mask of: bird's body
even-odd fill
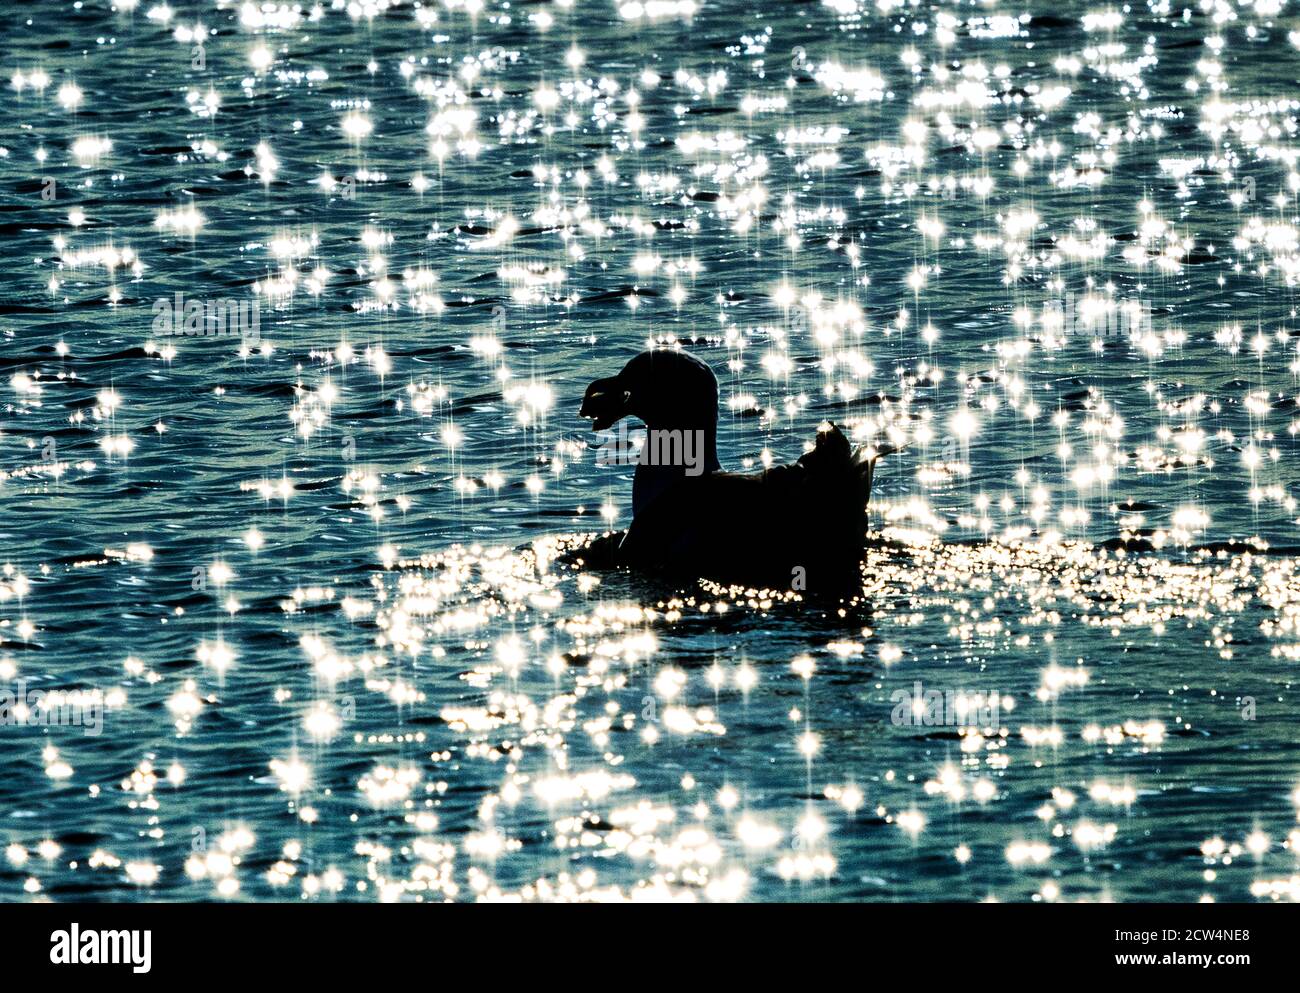
[[[753,586],[821,592],[846,591],[859,587],[871,469],[853,458],[847,439],[835,428],[819,433],[816,447],[796,462],[752,474],[718,472],[675,484],[635,517],[618,550],[618,560],[625,565]]]
[[[717,383],[711,371],[700,361],[682,352],[660,351],[638,354],[618,376],[596,381],[588,390],[581,412],[603,430],[627,414],[645,421],[651,446],[658,432],[696,432],[703,457],[687,465],[639,464],[634,481],[634,520],[613,551],[614,564],[691,578],[704,577],[734,584],[830,593],[850,593],[858,588],[875,454],[865,459],[833,425],[818,433],[814,447],[794,463],[751,474],[722,472],[716,456]]]

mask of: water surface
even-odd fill
[[[646,899],[763,900],[1239,900],[1295,897],[1297,580],[1295,308],[1300,25],[1286,0],[1127,5],[681,2],[145,3],[13,3],[4,9],[6,104],[0,163],[7,264],[1,277],[0,679],[34,705],[4,712],[0,893],[7,899],[299,900]],[[573,569],[557,553],[630,518],[630,468],[604,465],[577,407],[583,388],[650,344],[688,348],[711,364],[723,385],[719,453],[732,470],[794,460],[828,419],[865,445],[906,445],[878,473],[862,596],[846,604]],[[256,316],[251,332],[195,335],[167,315],[195,301],[210,315]]]

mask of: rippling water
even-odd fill
[[[5,7],[7,97],[0,162],[7,261],[1,281],[0,679],[5,680],[0,887],[4,899],[549,899],[874,900],[1279,899],[1300,896],[1296,730],[1296,322],[1299,21],[1287,0],[1099,5],[641,0],[537,3],[56,3]],[[862,596],[843,605],[703,583],[684,589],[568,565],[557,554],[630,519],[630,469],[600,464],[577,400],[649,343],[690,347],[722,381],[721,460],[733,470],[791,461],[828,418],[865,444],[905,445],[878,473]],[[240,333],[186,334],[185,307],[245,323]]]

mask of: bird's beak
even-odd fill
[[[593,420],[593,430],[604,431],[630,412],[630,393],[624,389],[616,378],[596,380],[588,387],[579,412],[580,416]]]

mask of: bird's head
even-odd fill
[[[708,365],[688,353],[667,349],[642,352],[633,358],[617,375],[592,382],[587,389],[579,411],[581,417],[592,419],[595,431],[606,430],[625,416],[636,416],[650,428],[673,427],[705,429],[712,433],[717,420],[718,387],[716,378]]]
[[[579,411],[581,417],[591,419],[593,423],[593,430],[604,431],[631,412],[631,391],[625,388],[619,376],[595,380],[588,386]]]

